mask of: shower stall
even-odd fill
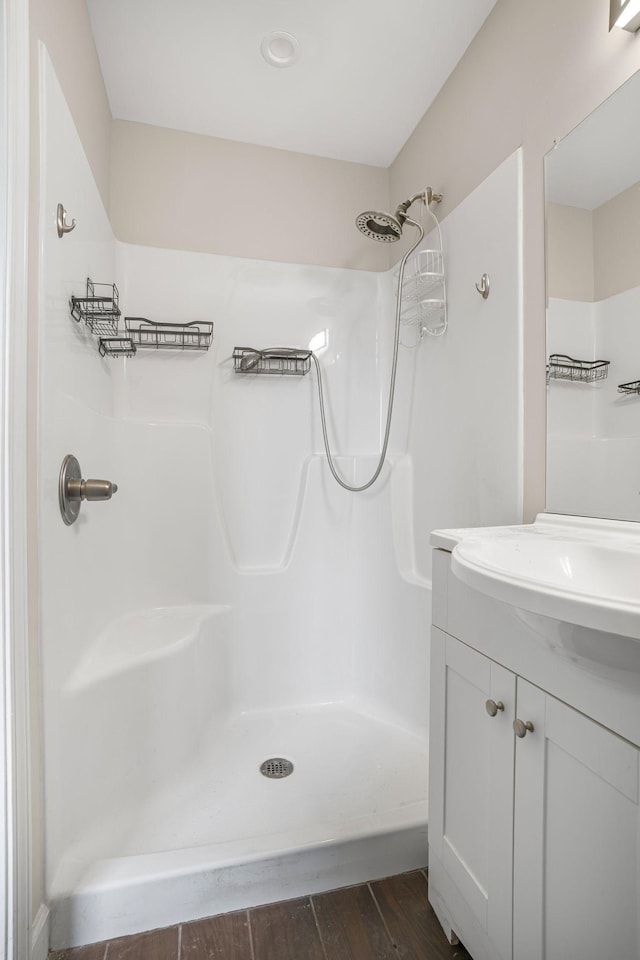
[[[517,522],[520,518],[519,156],[509,158],[488,186],[445,224],[445,239],[452,250],[448,336],[399,348],[394,411],[385,463],[375,484],[357,495],[337,485],[326,464],[314,369],[302,377],[237,375],[232,359],[236,346],[280,343],[313,350],[323,371],[328,430],[336,467],[349,485],[363,485],[376,469],[383,441],[393,351],[395,274],[315,267],[137,246],[115,240],[51,64],[42,48],[42,258],[39,348],[39,513],[47,880],[55,949],[371,879],[427,864],[429,530],[436,525]],[[87,279],[117,284],[123,315],[165,323],[214,323],[211,345],[205,350],[142,350],[124,360],[101,356],[92,332],[69,314],[69,300],[83,295]],[[112,500],[84,503],[74,525],[63,524],[58,505],[58,473],[69,453],[76,455],[86,476],[107,478],[119,487]],[[467,291],[475,277],[469,223],[486,222],[488,209],[495,223],[482,251],[492,250],[497,282],[490,321],[479,317],[481,299]],[[53,214],[61,200],[79,226],[59,239]],[[477,390],[487,376],[486,398],[478,404]],[[506,362],[488,369],[497,349]]]

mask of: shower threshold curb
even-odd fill
[[[235,843],[97,861],[73,890],[51,892],[51,948],[57,950],[101,941],[166,926],[356,884],[424,867],[427,861],[426,804],[419,803],[392,814],[395,825],[381,823],[348,838],[329,835],[300,847],[276,848],[273,836],[271,850],[246,850],[241,857]],[[420,807],[421,817],[416,819],[416,807]]]

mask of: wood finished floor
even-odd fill
[[[192,922],[87,946],[50,953],[49,960],[470,960],[464,948],[449,945],[427,899],[427,877],[423,871],[415,871],[374,882]]]

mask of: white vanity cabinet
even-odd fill
[[[450,925],[470,949],[461,931],[477,928],[496,949],[495,960],[508,960],[511,955],[511,866],[513,855],[513,804],[514,758],[512,723],[515,716],[516,679],[515,675],[434,627],[431,642],[431,688],[429,822],[430,898],[448,934]],[[455,910],[451,911],[451,923],[447,925],[436,897],[441,891],[447,908],[450,904],[449,885],[458,893],[469,920],[462,928]],[[496,712],[492,718],[486,711],[485,701],[495,702]],[[490,956],[484,950],[475,960]]]
[[[517,684],[517,713],[533,724],[534,731],[516,744],[514,808],[514,850],[513,947],[515,960],[621,957],[640,957],[639,846],[640,828],[638,748],[557,699],[519,678]]]
[[[608,697],[614,715],[616,696],[629,697],[575,663],[576,682],[567,681],[573,665],[557,664],[557,657],[512,609],[458,583],[448,569],[447,555],[437,550],[439,574],[434,576],[434,617],[440,624],[432,628],[429,864],[430,900],[447,934],[456,934],[476,960],[638,960],[640,956],[640,750],[631,742],[585,714],[584,703],[591,695],[596,716]],[[520,720],[522,737],[515,736],[514,720]],[[549,670],[549,686],[542,685],[545,670]],[[574,692],[582,711],[570,704]],[[496,662],[502,649],[508,664]]]

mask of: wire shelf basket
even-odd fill
[[[119,292],[115,283],[97,283],[87,277],[86,286],[86,296],[80,297],[72,296],[69,305],[72,318],[77,322],[84,321],[91,333],[97,336],[109,336],[118,334],[118,324],[121,313],[119,307]]]
[[[134,357],[137,351],[136,346],[130,338],[126,337],[107,337],[99,339],[98,349],[101,356],[108,356],[113,358],[126,357]]]
[[[420,329],[420,336],[427,335],[437,336],[445,332],[447,325],[445,300],[441,298],[428,298],[406,304],[401,313],[401,323],[405,325],[418,325]]]
[[[590,361],[580,360],[564,355],[554,354],[549,357],[547,372],[548,381],[554,379],[590,383],[601,381],[607,378],[610,361],[602,360]]]
[[[433,249],[423,249],[408,261],[405,267],[403,282],[403,299],[419,301],[427,298],[430,293],[438,292],[441,300],[443,298],[444,268],[442,251]]]
[[[311,351],[292,348],[271,348],[259,349],[248,347],[235,347],[232,355],[234,366],[234,372],[242,374],[264,374],[298,376],[302,376],[309,372],[311,363]]]
[[[199,350],[203,351],[209,349],[212,341],[213,323],[208,321],[196,321],[184,324],[174,323],[161,323],[138,317],[124,317],[126,336],[139,348],[151,349],[186,350]]]
[[[617,388],[618,392],[623,394],[630,395],[636,395],[640,394],[640,380],[619,384]]]

